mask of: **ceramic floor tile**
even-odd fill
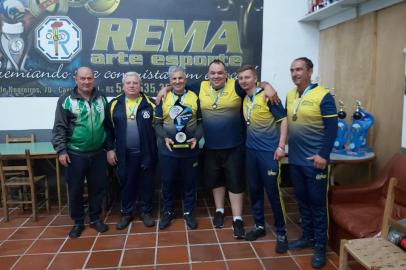
[[[233,230],[230,228],[223,228],[221,229],[216,229],[217,237],[218,235],[219,242],[224,243],[233,242],[237,242],[246,241],[244,240],[235,239],[233,234]]]
[[[43,233],[41,234],[40,239],[49,238],[66,238],[71,228],[71,226],[59,226],[57,227],[47,227]]]
[[[228,260],[227,263],[229,269],[236,270],[248,270],[246,269],[253,270],[261,270],[264,268],[263,267],[260,260],[256,259],[242,259],[240,260]],[[289,269],[285,269],[283,270],[287,270]]]
[[[241,243],[223,244],[222,247],[224,254],[226,259],[236,259],[251,258],[255,258],[256,256],[250,244],[250,243],[245,242],[247,243]]]
[[[94,251],[101,250],[110,250],[119,249],[121,250],[124,246],[125,240],[125,236],[123,235],[117,235],[113,236],[101,236],[97,238],[95,244],[93,248]]]
[[[13,270],[18,270],[37,269],[46,269],[46,268],[50,262],[54,255],[44,254],[42,255],[28,255],[21,257],[21,258],[13,268]]]
[[[15,240],[32,239],[36,239],[39,235],[44,229],[43,227],[35,227],[31,228],[20,228],[11,236],[9,240]]]
[[[23,226],[25,227],[29,227],[46,226],[50,224],[50,222],[56,217],[53,215],[48,215],[44,216],[38,216],[37,222],[32,219],[30,219],[26,222],[25,222]]]
[[[30,240],[18,240],[16,241],[4,241],[0,247],[0,253],[2,256],[9,255],[20,255],[24,253],[32,243],[32,241]]]
[[[171,265],[158,265],[156,266],[156,270],[188,270],[190,269],[189,264],[173,264]]]
[[[218,242],[215,234],[214,230],[201,230],[197,231],[189,231],[188,233],[189,243],[192,244],[205,244],[216,243]]]
[[[157,263],[159,264],[180,263],[184,263],[189,261],[188,256],[188,251],[186,246],[175,246],[177,247],[159,248],[158,247],[157,254]]]
[[[92,252],[90,256],[89,260],[86,266],[86,268],[102,268],[113,267],[117,267],[120,259],[121,254],[121,250],[116,250],[118,251],[102,251]]]
[[[73,239],[68,239],[65,243],[61,251],[62,252],[84,251],[89,251],[93,244],[95,240],[95,238],[93,237],[83,237],[79,238]]]
[[[80,269],[84,266],[85,261],[89,254],[88,252],[84,252],[82,253],[61,253],[56,256],[53,261],[50,265],[49,270],[61,270],[76,269]]]
[[[144,234],[133,234],[129,235],[127,239],[126,246],[127,249],[132,248],[139,248],[154,247],[156,244],[156,234],[151,233],[148,233]]]
[[[4,241],[5,240],[10,239],[10,238],[15,231],[16,233],[17,229],[15,228],[3,228],[1,229],[0,230],[0,241]]]
[[[155,248],[149,248],[145,249],[130,249],[125,251],[123,260],[122,265],[123,266],[130,266],[145,265],[145,266],[154,264],[155,254]]]
[[[209,262],[193,263],[192,266],[192,270],[208,270],[206,269],[215,270],[227,270],[227,267],[225,262],[221,261],[217,261],[213,262]],[[232,269],[231,267],[230,269]]]
[[[207,217],[207,214],[206,217],[197,217],[198,226],[197,230],[213,229],[212,220],[212,219]]]
[[[31,246],[27,252],[27,254],[50,253],[55,253],[58,251],[65,240],[63,239],[39,239]]]
[[[157,228],[155,226],[151,227],[148,227],[144,226],[143,222],[139,221],[135,222],[133,222],[131,227],[130,230],[131,233],[147,233],[156,232]]]
[[[19,218],[9,218],[11,219],[7,222],[3,219],[0,223],[0,228],[12,228],[19,227],[25,223],[29,219],[26,217],[23,217]]]
[[[74,223],[70,217],[71,216],[65,215],[60,215],[62,216],[57,216],[51,223],[50,225],[52,226],[56,226],[67,225],[72,226]]]
[[[169,246],[182,245],[186,245],[186,232],[169,232],[163,231],[158,234],[158,245],[161,246]]]
[[[203,262],[212,261],[223,260],[223,256],[221,252],[220,247],[217,243],[216,245],[207,245],[191,246],[190,249],[192,262]]]
[[[13,266],[19,257],[20,256],[6,256],[4,257],[0,257],[0,269],[5,269],[3,270],[9,269]]]
[[[275,248],[276,242],[274,241],[253,241],[251,243],[259,257],[266,257],[283,256],[283,254],[279,254],[275,252]],[[286,256],[288,256],[288,253],[286,253]]]
[[[292,258],[288,257],[284,257],[282,258],[270,258],[262,259],[262,261],[265,267],[265,269],[270,270],[274,270],[278,269],[285,270],[301,270],[301,269],[295,262]]]

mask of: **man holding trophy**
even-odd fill
[[[187,226],[191,229],[197,228],[197,222],[193,214],[196,200],[196,188],[198,172],[198,148],[197,143],[203,134],[201,123],[201,115],[198,97],[194,92],[185,89],[186,83],[186,75],[183,68],[175,66],[171,66],[168,72],[172,89],[156,108],[155,117],[155,129],[158,140],[158,147],[160,156],[160,160],[162,183],[162,193],[164,205],[163,210],[163,215],[158,226],[162,230],[169,226],[174,219],[173,188],[174,181],[176,176],[181,176],[183,179],[183,188],[184,216]]]

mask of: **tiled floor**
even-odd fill
[[[275,235],[271,225],[267,227],[267,236],[254,242],[249,242],[242,240],[235,240],[232,236],[230,209],[226,208],[227,217],[223,229],[214,229],[211,222],[211,216],[213,212],[213,203],[210,196],[198,196],[198,201],[195,213],[198,218],[199,228],[195,230],[188,230],[181,216],[181,205],[179,201],[177,210],[178,218],[164,231],[158,230],[157,226],[150,228],[145,228],[138,218],[125,230],[121,231],[115,230],[115,224],[119,216],[119,211],[116,204],[106,213],[105,221],[109,224],[110,228],[108,232],[101,234],[96,233],[93,229],[87,227],[79,239],[69,239],[67,235],[71,227],[71,221],[67,213],[66,207],[60,212],[53,207],[53,211],[49,214],[42,210],[38,222],[32,221],[29,211],[14,210],[8,223],[0,218],[0,269],[22,269],[26,270],[49,269],[59,270],[64,269],[172,269],[176,270],[189,269],[197,270],[202,269],[215,270],[220,269],[239,270],[252,270],[261,269],[288,270],[311,269],[311,249],[293,253],[292,251],[282,255],[274,253]],[[292,195],[291,189],[284,189],[283,193],[285,201],[288,221],[288,239],[294,239],[300,235],[299,228],[297,224],[298,218],[297,206]],[[334,252],[328,252],[328,262],[324,269],[329,270],[337,269],[338,257]],[[246,230],[251,229],[253,225],[248,202],[246,200],[244,215],[244,219]],[[268,224],[273,224],[270,206],[266,204],[265,210]],[[155,210],[154,216],[158,221],[159,215],[159,210]],[[158,200],[155,208],[160,209]]]

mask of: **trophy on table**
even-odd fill
[[[348,126],[345,120],[346,116],[346,112],[344,110],[344,103],[341,99],[337,102],[339,103],[338,122],[338,127],[336,141],[335,139],[333,151],[337,153],[345,153],[345,145],[347,141],[348,130]]]
[[[363,156],[367,153],[372,151],[367,145],[366,138],[368,130],[374,122],[374,117],[368,112],[363,109],[360,101],[356,100],[356,109],[352,117],[352,121],[349,132],[348,140],[349,144],[348,145],[349,151],[346,153],[350,155]]]
[[[175,135],[173,139],[174,143],[172,147],[174,149],[185,149],[189,148],[189,143],[186,141],[189,139],[186,132],[186,128],[188,123],[192,118],[193,114],[191,108],[183,105],[181,103],[178,99],[170,110],[169,113],[170,118],[174,120],[174,126],[176,130]]]

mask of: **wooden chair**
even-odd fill
[[[48,213],[50,208],[49,199],[48,183],[46,175],[34,176],[32,166],[32,162],[29,150],[25,150],[25,154],[19,155],[9,155],[11,156],[0,155],[0,176],[2,191],[2,197],[5,220],[9,221],[9,206],[11,205],[32,204],[33,219],[37,221],[37,187],[40,182],[44,180],[44,199]],[[22,197],[17,199],[12,197],[9,191],[14,188],[22,188],[20,187],[26,188],[27,192],[24,192]],[[24,165],[8,165],[6,161],[10,160],[18,160]],[[7,173],[24,171],[24,175],[20,176],[11,176]]]
[[[406,269],[406,252],[405,252],[391,242],[387,240],[389,229],[391,226],[406,235],[406,227],[392,218],[393,207],[395,200],[395,188],[397,185],[397,179],[391,177],[389,184],[382,224],[380,237],[374,238],[365,238],[349,240],[342,239],[341,242],[340,249],[339,270],[347,270],[348,266],[348,254],[349,254],[364,267],[369,270],[383,270],[387,269],[396,270]]]
[[[12,137],[8,135],[6,135],[6,143],[34,143],[35,141],[35,137],[32,133],[30,137]]]

